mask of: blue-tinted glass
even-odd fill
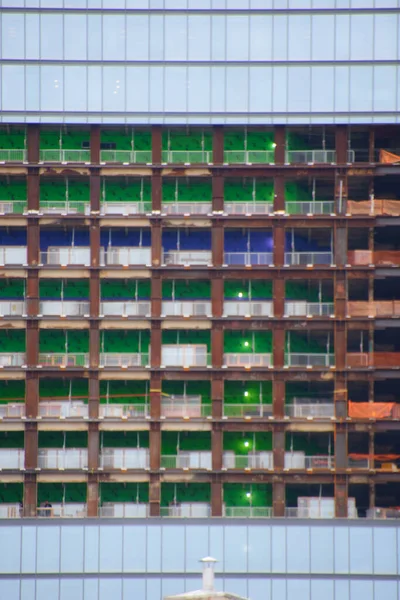
[[[350,596],[351,600],[375,600],[374,598],[373,581],[358,581],[350,580]],[[376,598],[376,600],[381,600],[380,598]]]
[[[273,18],[273,59],[277,61],[287,60],[287,41],[288,17],[285,15],[275,15]]]
[[[333,527],[311,527],[311,573],[333,573],[334,558],[333,539]]]
[[[310,112],[310,107],[311,85],[310,79],[311,75],[310,67],[290,66],[292,67],[288,67],[288,110],[291,112]]]
[[[186,67],[182,66],[173,67],[168,65],[165,70],[165,101],[164,110],[167,112],[186,112],[187,94],[187,88]]]
[[[273,75],[273,81],[272,92],[273,90],[272,108],[274,112],[287,112],[287,90],[288,68],[285,66],[274,66],[272,71]]]
[[[286,528],[283,526],[273,526],[272,529],[272,546],[271,550],[272,554],[272,568],[270,572],[281,573],[286,571]]]
[[[123,553],[123,572],[145,572],[146,568],[146,527],[141,525],[124,526]]]
[[[168,15],[165,19],[165,60],[186,60],[187,54],[187,17],[183,15]]]
[[[210,16],[196,15],[189,15],[188,20],[188,58],[190,61],[203,60],[210,60],[211,54],[211,30],[210,28],[211,20]]]
[[[83,579],[76,579],[62,578],[60,582],[60,600],[84,600],[83,595]]]
[[[64,72],[64,90],[65,88],[64,97],[65,102],[64,107],[64,111],[79,111],[83,112],[87,110],[87,70],[85,66],[66,66]]]
[[[161,556],[162,550],[161,546],[162,542],[161,531],[161,527],[156,525],[148,525],[147,528],[147,572],[161,572]]]
[[[310,572],[310,555],[309,532],[309,528],[292,526],[287,528],[287,571],[290,573],[306,573]],[[299,552],[299,548],[301,548],[302,552]]]
[[[312,60],[334,60],[335,27],[335,19],[333,15],[312,15],[312,49],[311,56]]]
[[[184,524],[178,525],[164,526],[162,532],[162,572],[184,572],[185,556],[185,539]]]
[[[151,66],[149,70],[149,91],[150,107],[150,111],[161,112],[164,110],[164,68],[156,66]]]
[[[2,65],[2,110],[24,110],[25,106],[25,91],[24,68],[23,66],[9,65]]]
[[[271,581],[265,577],[261,579],[248,579],[248,596],[253,600],[272,600],[271,595]]]
[[[227,66],[226,70],[227,74],[226,85],[226,92],[227,96],[226,101],[227,112],[239,112],[243,113],[248,111],[248,67],[231,66]]]
[[[303,579],[287,579],[287,594],[286,596],[287,600],[310,600],[310,581]]]
[[[40,28],[41,34],[40,38],[41,42],[40,49],[40,53],[41,59],[54,60],[63,58],[63,28],[62,15],[41,13],[40,18]]]
[[[122,600],[122,580],[117,578],[113,579],[109,578],[100,579],[99,592],[99,600]]]
[[[188,67],[188,108],[189,112],[210,112],[210,66],[197,66],[195,67]]]
[[[373,15],[368,14],[360,15],[353,15],[351,17],[351,60],[371,60],[373,56],[373,45],[371,41],[373,38]]]
[[[106,111],[120,112],[125,110],[125,71],[124,67],[115,66],[111,67],[103,67],[103,110]]]
[[[99,566],[99,527],[95,526],[85,526],[84,554],[84,572],[98,572]]]
[[[329,580],[325,580],[311,579],[311,595],[310,600],[334,600],[334,582]]]
[[[149,19],[148,15],[131,14],[127,16],[127,60],[148,60],[149,56]]]
[[[0,598],[4,598],[8,600],[20,600],[19,585],[19,580],[14,580],[0,579]]]
[[[234,525],[231,526],[227,525],[224,530],[224,556],[225,560],[224,567],[225,571],[234,573],[247,571],[247,549],[248,545],[247,536],[247,527]]]
[[[272,97],[271,93],[272,87],[272,70],[270,66],[252,66],[249,70],[249,112],[271,112],[271,107]]]
[[[212,54],[212,60],[225,60],[226,40],[226,18],[221,15],[213,15],[211,19],[211,32]]]
[[[84,531],[82,526],[65,526],[61,528],[61,571],[64,573],[81,573],[83,570],[83,553]]]
[[[374,67],[374,96],[373,105],[375,111],[396,111],[396,67],[392,66],[383,66],[379,65]]]
[[[353,574],[366,573],[364,574],[372,573],[372,562],[373,558],[372,543],[373,543],[372,536],[372,529],[369,527],[349,527],[350,535],[350,572]]]
[[[226,20],[227,26],[227,60],[247,61],[249,57],[249,20],[247,16],[235,15],[229,15]]]
[[[1,21],[1,51],[3,59],[24,59],[24,15],[20,13],[3,13]]]
[[[21,542],[20,528],[9,527],[0,528],[0,546],[3,550],[0,553],[0,573],[5,573],[7,574],[20,572],[20,564]]]
[[[64,34],[65,38],[64,51],[64,58],[67,60],[87,60],[87,16],[83,14],[65,14],[64,19]]]
[[[63,111],[63,91],[64,87],[63,76],[63,68],[61,65],[51,66],[47,66],[41,65],[41,111]]]
[[[372,92],[373,68],[372,66],[350,66],[350,110],[355,112],[370,111],[372,110],[372,100],[373,96]]]
[[[382,599],[387,600],[399,600],[400,596],[397,590],[398,586],[398,582],[394,581],[383,581],[375,580],[374,585],[374,600],[378,600]]]
[[[220,66],[211,67],[211,108],[212,112],[223,112],[225,109],[226,96],[225,89],[226,89],[225,82],[225,71],[226,67]]]
[[[298,60],[310,60],[311,50],[311,19],[309,15],[305,16],[301,15],[291,15],[288,20],[288,37],[289,45],[288,56],[289,60],[297,61]]]
[[[105,14],[103,16],[103,60],[115,60],[120,61],[125,60],[125,42],[126,38],[125,23],[125,18],[123,15]]]
[[[373,539],[374,545],[374,574],[397,574],[397,567],[396,560],[397,548],[396,529],[394,528],[374,528],[374,535]]]
[[[250,16],[250,60],[252,61],[271,60],[272,56],[272,17],[267,15],[259,15],[255,16]]]
[[[335,56],[336,60],[350,60],[350,47],[349,43],[350,37],[350,15],[337,15],[335,18],[336,25],[335,30]]]
[[[113,572],[120,573],[122,570],[122,526],[107,526],[100,526],[100,544],[99,567],[99,571],[108,573]]]
[[[164,34],[163,17],[159,15],[150,15],[150,60],[163,60],[164,56]]]
[[[94,66],[88,66],[88,111],[102,111],[102,67]]]
[[[311,66],[311,82],[312,86],[311,93],[311,110],[314,112],[328,112],[334,110],[334,68],[329,66]]]
[[[97,14],[89,14],[88,19],[88,60],[102,60],[102,16]]]
[[[37,579],[36,584],[36,596],[35,600],[47,600],[51,598],[58,598],[59,583],[57,579]]]

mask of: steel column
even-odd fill
[[[336,125],[335,137],[336,159],[337,164],[343,165],[348,163],[348,125]]]
[[[347,518],[348,514],[348,486],[347,477],[343,475],[339,476],[338,474],[335,479],[335,516],[338,518]]]
[[[280,478],[276,477],[272,484],[273,502],[273,517],[285,517],[285,485],[284,481]]]
[[[153,125],[152,128],[152,161],[153,165],[160,165],[162,161],[162,128],[158,125]]]
[[[212,366],[215,368],[221,368],[223,363],[224,343],[224,332],[222,326],[219,324],[214,322],[212,327],[211,334],[211,350]]]
[[[89,473],[87,480],[87,511],[88,517],[97,517],[99,509],[99,485],[98,476],[93,473]]]
[[[152,211],[157,213],[161,212],[162,206],[162,181],[161,172],[157,170],[154,170],[152,175],[151,182]]]
[[[212,182],[212,210],[215,212],[219,212],[224,210],[224,177],[218,174],[213,173]]]
[[[223,516],[223,484],[219,479],[215,478],[211,483],[211,513],[213,517],[218,517]]]
[[[224,281],[221,277],[217,276],[211,280],[211,295],[212,313],[213,317],[220,317],[223,315],[224,295]]]
[[[40,143],[40,129],[38,124],[27,124],[27,157],[28,163],[39,163]]]
[[[223,224],[215,220],[212,224],[211,237],[212,235],[212,263],[214,267],[221,267],[224,262],[224,229]]]
[[[94,124],[96,125],[91,125],[90,130],[90,158],[91,164],[100,164],[101,136],[101,132],[100,125]]]
[[[274,127],[274,143],[276,144],[275,149],[275,165],[285,165],[286,139],[286,131],[285,126],[279,125]]]
[[[36,473],[25,473],[24,476],[23,504],[23,513],[25,517],[36,517],[37,507],[37,478]]]

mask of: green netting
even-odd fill
[[[57,180],[50,180],[42,179],[40,183],[40,201],[67,201],[67,185],[68,187],[68,200],[76,202],[77,201],[89,202],[90,198],[90,186],[88,177],[81,180],[68,180],[68,185],[65,179]]]
[[[63,294],[64,300],[73,299],[79,299],[81,300],[89,298],[89,280],[65,279],[63,287]],[[51,298],[52,299],[61,299],[62,285],[61,280],[51,280],[41,279],[39,285],[41,299]]]
[[[123,483],[100,483],[100,495],[101,503],[110,502],[132,502],[149,503],[149,485],[146,483],[138,483],[127,482]]]
[[[100,442],[103,447],[108,448],[149,448],[149,431],[137,431],[139,432],[131,431],[105,431],[100,433]]]
[[[254,381],[230,381],[228,380],[224,382],[224,403],[245,404],[260,404],[260,387],[261,389],[261,398],[263,404],[272,404],[272,381],[266,381],[258,382]]]
[[[252,452],[257,451],[272,451],[273,445],[272,432],[259,432],[255,433],[249,432],[225,432],[223,436],[223,449],[226,451],[230,450],[235,452],[235,454],[242,455],[247,455]]]
[[[224,134],[224,150],[228,151],[231,150],[244,150],[246,149],[250,151],[261,150],[274,151],[274,135],[272,131],[257,131],[251,130],[247,131],[244,129],[237,130],[233,129],[225,129]]]
[[[27,201],[27,188],[25,179],[8,178],[0,177],[0,201]]]
[[[174,296],[176,300],[191,299],[204,299],[211,300],[211,283],[208,281],[190,281],[176,280],[175,282],[171,281],[163,281],[162,286],[162,295],[164,299],[172,299],[174,290]]]
[[[272,332],[268,331],[262,332],[256,332],[224,331],[224,352],[229,353],[245,353],[249,354],[254,353],[272,353]]]
[[[81,503],[85,503],[87,498],[87,487],[85,483],[38,483],[37,490],[37,495],[38,507],[42,503],[48,501],[51,503],[71,502]]]
[[[41,128],[40,135],[40,149],[43,150],[49,149],[76,150],[81,150],[84,142],[90,142],[90,133],[88,129],[70,129],[66,131],[62,128],[58,129],[49,129]]]
[[[294,182],[285,182],[285,201],[311,201],[312,197],[311,192],[307,185]]]
[[[41,330],[39,336],[39,351],[43,353],[63,353],[68,351],[68,353],[87,353],[89,350],[89,331],[53,330]]]
[[[176,179],[164,179],[162,186],[162,198],[163,202],[173,202],[177,201],[184,202],[212,202],[212,188],[211,179],[188,179],[178,178]]]
[[[0,298],[8,298],[19,299],[23,300],[24,295],[25,279],[12,279],[6,278],[2,279],[0,287]]]
[[[121,381],[117,380],[109,380],[111,381],[102,380],[100,383],[100,402],[104,404],[108,402],[110,404],[114,403],[118,404],[122,403],[131,404],[133,403],[142,404],[149,402],[149,381],[140,381],[125,380]]]
[[[86,431],[69,431],[65,432],[59,431],[39,431],[38,436],[38,442],[39,448],[87,448],[88,434]]]
[[[264,180],[249,178],[241,180],[233,179],[226,179],[224,187],[224,202],[233,202],[237,201],[244,202],[250,202],[254,200],[268,202],[272,203],[274,199],[274,189],[273,182],[269,180]]]
[[[102,199],[107,202],[119,202],[123,201],[132,202],[137,202],[142,201],[151,203],[151,184],[150,179],[146,178],[115,179],[103,178],[102,185]]]
[[[161,483],[161,506],[169,506],[176,499],[177,502],[210,502],[211,491],[210,484],[204,483],[192,483],[188,484],[180,483],[175,484],[173,483]]]
[[[104,300],[109,300],[121,298],[124,299],[134,299],[136,296],[136,290],[138,299],[150,299],[151,291],[151,282],[148,280],[135,280],[131,279],[123,280],[113,280],[103,280],[100,282],[101,298]]]
[[[223,487],[223,494],[224,502],[227,507],[246,507],[250,506],[257,507],[272,507],[272,484],[248,484],[226,483]],[[251,492],[251,499],[246,495]]]
[[[183,395],[186,390],[186,395],[200,395],[202,400],[202,404],[207,404],[211,403],[211,385],[209,381],[176,381],[162,380],[162,390],[163,394],[172,395]]]
[[[24,448],[24,431],[0,431],[0,448],[20,448],[20,449]]]
[[[162,344],[207,344],[207,350],[210,351],[211,345],[210,332],[202,330],[198,331],[194,330],[164,330],[162,333]]]
[[[150,340],[150,334],[148,330],[139,331],[123,330],[118,330],[112,331],[108,330],[101,333],[101,343],[102,351],[106,352],[127,353],[148,352]]]
[[[24,128],[14,127],[12,126],[0,127],[0,149],[25,149],[25,142],[26,132]]]
[[[318,302],[318,289],[314,286],[310,287],[306,284],[299,283],[287,281],[285,285],[285,298],[289,300],[291,299],[298,300],[306,300],[310,302]]]
[[[273,288],[272,281],[261,281],[224,281],[224,295],[225,299],[249,299],[250,297],[253,299],[272,299],[273,295]]]
[[[101,130],[101,143],[116,143],[116,150],[131,151],[131,150],[144,151],[151,151],[152,142],[151,141],[151,130],[139,130],[132,128],[128,128],[125,130],[119,130],[111,128],[106,128]]]
[[[0,483],[0,503],[15,503],[22,502],[23,498],[23,483]]]
[[[162,134],[162,150],[181,151],[212,151],[212,131],[193,127],[195,128],[180,129],[180,128],[164,130]]]
[[[88,380],[75,378],[73,379],[55,379],[39,379],[39,394],[40,400],[44,400],[49,401],[55,399],[63,399],[68,400],[70,391],[71,389],[71,396],[73,400],[81,400],[83,399],[87,401],[88,397]]]
[[[25,380],[5,380],[0,383],[0,403],[19,402],[24,402],[25,398]]]
[[[178,450],[185,451],[211,451],[211,432],[188,431],[176,432],[164,431],[162,434],[162,438],[161,451],[163,455],[177,455]]]
[[[0,330],[0,347],[2,352],[10,353],[11,352],[24,352],[26,347],[25,336],[25,331],[21,330],[12,330],[9,329],[5,330]]]

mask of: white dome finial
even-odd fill
[[[215,558],[211,557],[206,557],[200,560],[203,564],[203,576],[202,580],[203,584],[203,591],[214,591],[214,567],[216,562],[219,562]]]

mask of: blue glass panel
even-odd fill
[[[80,526],[65,526],[61,528],[61,572],[66,573],[79,573],[83,572],[83,555],[84,529]]]
[[[60,527],[52,526],[47,527],[39,526],[37,532],[37,573],[58,573],[60,568]]]
[[[333,527],[311,527],[311,573],[333,573],[334,566]]]
[[[99,559],[99,568],[100,572],[122,572],[122,526],[106,525],[108,526],[100,526],[99,531],[99,542],[100,546]]]
[[[397,531],[395,527],[387,528],[383,528],[375,527],[373,532],[374,554],[373,561],[375,574],[397,574],[396,553],[397,555]]]
[[[138,525],[126,525],[124,528],[123,551],[123,572],[146,572],[146,526]]]
[[[60,600],[84,600],[83,595],[83,579],[67,579],[61,579],[60,584]]]
[[[282,526],[272,526],[272,546],[271,550],[272,556],[272,567],[271,572],[281,573],[286,571],[286,527]]]
[[[287,537],[286,541],[287,547],[287,569],[288,573],[310,573],[310,552],[309,527],[299,527],[291,526],[287,528]],[[298,549],[301,548],[301,553]]]
[[[184,525],[168,525],[163,526],[162,533],[162,572],[184,572],[185,558],[185,546]]]
[[[0,573],[4,573],[8,574],[20,572],[21,537],[21,527],[2,527],[0,530]]]
[[[372,529],[369,527],[349,527],[350,539],[350,572],[353,574],[369,574],[373,572],[373,546]]]

